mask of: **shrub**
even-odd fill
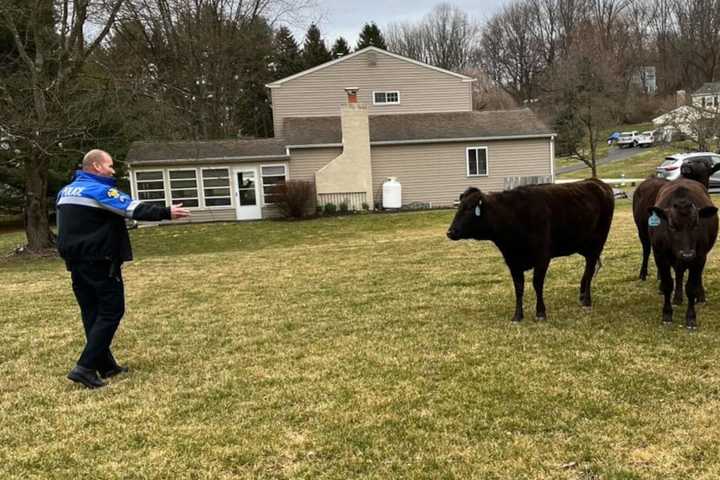
[[[328,203],[324,205],[324,214],[327,215],[333,215],[335,214],[337,210],[337,206],[333,203]]]
[[[347,214],[349,209],[348,202],[345,200],[339,204],[339,210],[341,214]]]
[[[370,208],[368,203],[367,202],[363,202],[362,205],[362,209],[365,211],[369,211]]]
[[[290,180],[282,184],[277,185],[273,190],[271,199],[285,217],[298,218],[303,218],[315,209],[315,190],[314,183],[309,181],[294,180]]]

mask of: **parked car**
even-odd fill
[[[692,152],[690,153],[679,153],[667,156],[660,166],[656,167],[656,173],[658,177],[670,180],[674,180],[680,177],[680,168],[683,163],[691,159],[704,157],[708,158],[715,164],[720,163],[720,154],[709,152]],[[711,191],[720,191],[720,171],[710,176],[709,187]]]
[[[645,131],[641,133],[637,138],[636,145],[640,147],[649,147],[653,145],[655,141],[655,131]]]
[[[638,131],[631,131],[627,132],[622,132],[618,138],[616,143],[620,148],[627,147],[633,147],[637,146],[639,133]]]

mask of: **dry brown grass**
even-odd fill
[[[82,346],[80,323],[66,272],[56,259],[5,261],[0,268],[0,479],[92,478],[368,478],[597,479],[718,478],[720,366],[717,361],[720,289],[716,254],[709,261],[705,279],[709,302],[699,310],[700,331],[660,327],[661,302],[653,282],[637,282],[640,254],[628,204],[619,207],[594,291],[595,308],[586,312],[576,302],[582,259],[574,257],[552,261],[546,288],[549,321],[511,325],[513,286],[498,251],[489,243],[449,241],[443,237],[453,211],[348,217],[301,222],[268,222],[147,229],[133,233],[139,260],[125,268],[128,311],[115,342],[115,353],[133,372],[99,391],[81,390],[64,378]],[[525,313],[532,314],[534,298],[530,284]]]

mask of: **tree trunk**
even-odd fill
[[[28,243],[27,247],[30,252],[37,253],[54,246],[54,236],[50,229],[49,224],[47,200],[48,160],[41,152],[34,151],[31,157],[25,163],[25,210],[24,214],[26,235]]]

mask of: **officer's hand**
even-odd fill
[[[190,212],[187,208],[182,208],[182,203],[177,204],[173,204],[171,207],[171,219],[173,220],[178,219],[185,218],[190,216]]]

